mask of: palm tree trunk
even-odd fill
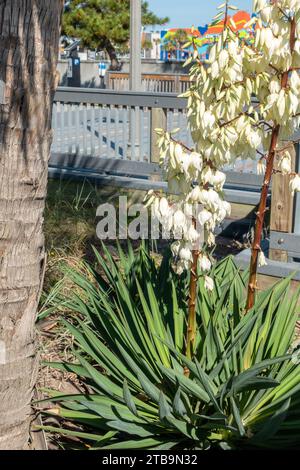
[[[43,228],[43,215],[48,173],[48,162],[52,138],[51,125],[51,109],[57,80],[56,73],[61,16],[64,0],[1,0],[0,5],[0,83],[2,91],[0,95],[0,449],[23,449],[28,441],[31,410],[30,404],[37,374],[38,365],[34,325],[42,284],[45,259]]]

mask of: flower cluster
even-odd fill
[[[182,240],[174,242],[173,251],[179,262],[179,270],[190,268],[193,258],[193,243],[195,242],[198,222],[203,234],[198,234],[203,241],[202,253],[199,259],[199,267],[204,273],[208,272],[211,266],[210,257],[204,253],[207,248],[214,246],[214,230],[230,213],[230,206],[224,199],[223,187],[225,182],[225,175],[222,171],[223,166],[241,157],[256,159],[259,152],[262,156],[257,171],[264,174],[276,130],[275,151],[280,152],[279,170],[285,175],[291,175],[290,187],[293,193],[300,190],[300,176],[292,173],[292,164],[290,154],[280,150],[280,141],[289,139],[300,124],[300,0],[256,0],[254,5],[257,16],[252,18],[248,26],[253,28],[254,41],[248,43],[237,36],[230,22],[224,22],[224,30],[210,50],[209,57],[205,63],[201,63],[195,43],[193,56],[186,63],[193,63],[190,70],[191,86],[182,96],[188,98],[188,119],[195,149],[189,149],[174,138],[174,134],[158,130],[162,162],[170,192],[177,195],[178,204],[189,206],[191,215],[188,222],[181,209],[176,208],[165,198],[152,200],[159,218],[174,234],[180,225],[184,235]],[[218,7],[225,10],[225,19],[229,9],[235,9],[226,2]],[[201,210],[196,213],[192,207],[201,205]],[[265,263],[260,254],[261,264]]]
[[[264,151],[268,151],[270,144],[271,134],[275,124],[280,126],[279,141],[290,139],[294,132],[300,126],[300,78],[299,74],[300,58],[300,0],[278,0],[274,1],[264,0],[256,0],[253,5],[258,16],[251,21],[256,28],[255,48],[252,50],[247,47],[247,54],[250,60],[250,65],[255,64],[256,79],[259,83],[255,91],[256,99],[258,103],[257,124],[264,132]],[[292,194],[296,191],[300,191],[299,176],[292,173],[292,164],[290,154],[286,152],[280,157],[279,169],[283,175],[290,175],[291,179],[290,186]]]
[[[153,193],[153,191],[148,194],[148,204],[152,204],[153,213],[162,225],[164,232],[168,232],[175,241],[172,246],[173,253],[177,260],[177,270],[180,274],[184,269],[190,269],[193,259],[193,252],[201,250],[198,262],[198,266],[201,272],[205,274],[210,271],[212,263],[209,256],[204,253],[204,248],[214,246],[215,242],[214,230],[231,212],[230,204],[223,199],[223,188],[226,178],[224,173],[206,164],[202,154],[188,149],[174,139],[174,133],[168,133],[160,129],[156,129],[160,137],[158,144],[161,150],[162,164],[170,193],[177,196],[167,198]],[[211,280],[206,276],[205,283],[208,289],[212,286]]]

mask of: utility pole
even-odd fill
[[[142,75],[141,70],[142,66],[141,61],[141,41],[142,19],[141,0],[130,0],[130,91],[138,92],[142,90]],[[134,159],[140,159],[140,133],[141,127],[140,116],[140,112],[139,108],[131,108],[129,111],[129,134],[128,153],[128,157]]]
[[[130,91],[141,91],[142,86],[141,59],[141,32],[142,28],[141,9],[141,0],[130,0],[131,8],[130,35]]]

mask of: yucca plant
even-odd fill
[[[184,353],[189,280],[173,272],[169,254],[157,267],[144,245],[136,255],[131,248],[126,255],[119,247],[119,262],[115,262],[104,246],[104,257],[95,251],[100,270],[85,265],[84,274],[77,270],[69,273],[82,295],[74,294],[67,302],[69,310],[73,313],[69,321],[61,320],[75,339],[75,363],[53,363],[52,367],[77,374],[85,384],[87,393],[67,396],[51,391],[47,391],[55,405],[49,412],[62,417],[61,427],[44,426],[50,431],[77,438],[82,445],[92,449],[195,449],[220,448],[228,449],[259,448],[293,448],[300,442],[300,366],[295,359],[292,347],[298,312],[299,291],[291,295],[288,278],[271,289],[258,295],[254,307],[245,316],[244,311],[248,273],[241,273],[230,257],[215,265],[213,272],[216,288],[213,292],[207,292],[201,279],[199,280],[197,308],[197,335],[193,361],[187,359]],[[67,422],[73,422],[71,429]]]

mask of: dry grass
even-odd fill
[[[52,307],[53,297],[56,291],[63,297],[69,296],[76,288],[65,274],[66,268],[77,268],[84,269],[82,261],[94,262],[93,245],[101,252],[101,244],[96,235],[96,210],[101,203],[114,202],[117,208],[119,195],[127,195],[130,200],[134,201],[143,199],[143,193],[121,191],[116,188],[99,188],[86,181],[80,182],[49,180],[48,195],[46,203],[44,232],[45,231],[47,255],[47,268],[45,276],[44,288],[41,300],[37,328],[39,340],[41,360],[45,362],[65,361],[72,362],[74,357],[72,353],[73,339],[60,325],[59,320],[61,316],[68,317],[68,312],[63,306],[58,309]],[[74,374],[66,374],[43,365],[40,370],[38,385],[39,389],[50,388],[66,393],[77,393],[81,386]],[[116,247],[112,242],[109,249],[116,255]]]

